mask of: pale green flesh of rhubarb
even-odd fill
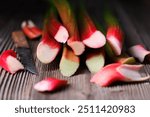
[[[86,61],[86,65],[91,73],[96,73],[104,66],[105,62],[104,56],[103,55],[99,55],[94,57],[93,57],[87,60]]]
[[[59,66],[61,74],[64,76],[70,77],[71,76],[76,72],[79,66],[79,63],[75,62],[62,58],[61,63],[60,61],[60,66]]]
[[[136,59],[135,61],[134,57],[130,57],[126,59],[123,63],[124,64],[132,64],[136,63]]]

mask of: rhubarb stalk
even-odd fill
[[[97,29],[94,23],[86,11],[85,8],[84,8],[80,5],[81,7],[79,11],[79,15],[78,19],[80,32],[82,42],[88,47],[91,48],[99,48],[104,46],[106,42],[105,36],[104,35],[101,31]]]
[[[104,67],[105,62],[105,58],[104,51],[99,49],[95,49],[93,50],[89,50],[86,54],[86,65],[91,73],[96,73],[103,67]]]
[[[51,7],[48,13],[49,13],[47,18],[48,22],[47,26],[48,24],[48,30],[50,34],[55,38],[53,39],[57,39],[55,40],[61,43],[66,43],[67,39],[68,41],[69,35],[67,29],[59,22],[61,21],[58,21],[56,14],[56,12],[54,8],[52,7]]]
[[[131,57],[127,55],[121,55],[113,58],[114,62],[124,64],[132,64],[136,63],[136,61],[134,57]]]
[[[133,45],[135,46],[131,46],[129,49],[129,53],[136,58],[142,63],[148,63],[146,64],[150,63],[150,51],[146,50],[143,45]]]
[[[107,38],[108,43],[113,51],[115,55],[120,55],[122,50],[123,42],[123,33],[121,27],[120,27],[118,22],[117,20],[113,15],[109,9],[108,8],[105,12],[104,17],[107,27],[106,40]]]
[[[124,52],[124,54],[122,51],[122,54],[118,56],[117,56],[113,53],[111,48],[110,48],[109,44],[106,44],[105,49],[107,56],[107,57],[111,58],[110,61],[111,62],[119,63],[124,64],[132,64],[136,63],[136,61],[134,57],[131,57]]]
[[[42,35],[42,31],[30,20],[22,22],[21,26],[23,31],[28,38],[31,39],[35,39],[41,36]]]
[[[48,32],[47,22],[45,22],[44,33],[43,31],[42,40],[38,45],[37,50],[37,57],[41,62],[46,64],[50,63],[55,59],[59,52],[61,48],[60,42],[59,44]]]
[[[0,66],[6,70],[7,71],[13,74],[20,70],[24,69],[23,65],[21,64],[19,60],[17,60],[16,56],[17,58],[16,52],[15,52],[12,50],[7,50],[3,52],[0,56]]]
[[[79,66],[80,60],[80,58],[76,55],[74,53],[69,47],[65,46],[64,45],[63,52],[59,66],[60,72],[61,72],[63,76],[67,76],[68,77],[73,75],[77,70]]]
[[[67,42],[67,43],[72,49],[75,54],[76,55],[80,55],[84,52],[85,48],[85,47],[81,40],[80,39],[78,29],[77,22],[75,18],[75,16],[73,12],[73,10],[67,0],[51,0],[53,1],[53,5],[54,4],[58,11],[64,26],[66,27],[69,33],[69,38]]]
[[[121,81],[124,82],[139,82],[148,80],[150,77],[148,76],[143,77],[139,74],[139,70],[140,70],[144,67],[141,65],[131,65],[116,63],[112,64],[110,64],[106,66],[103,68],[98,72],[91,78],[91,82],[93,82],[100,86],[104,87],[109,86],[115,82]]]

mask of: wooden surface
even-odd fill
[[[35,40],[33,41],[29,41],[29,42],[31,46],[34,58],[39,74],[39,76],[34,75],[30,73],[27,71],[22,71],[13,75],[12,75],[4,70],[5,69],[0,68],[0,99],[44,99],[48,100],[53,99],[89,99],[93,100],[98,99],[98,100],[103,99],[116,99],[150,99],[150,83],[149,81],[141,83],[127,84],[121,83],[123,84],[117,84],[113,86],[105,88],[98,87],[97,85],[93,84],[90,83],[90,79],[92,75],[90,73],[85,66],[80,66],[79,70],[77,72],[74,76],[68,78],[61,75],[58,69],[58,67],[60,56],[52,63],[47,65],[43,65],[36,57],[36,48],[39,42],[39,40]],[[7,49],[14,49],[15,51],[15,47],[13,42],[11,38],[11,32],[15,30],[20,29],[20,25],[23,20],[31,18],[39,27],[42,27],[43,15],[39,14],[35,12],[30,14],[29,16],[27,12],[26,15],[23,15],[22,12],[17,12],[17,13],[3,17],[0,20],[0,53]],[[131,15],[135,17],[134,22],[135,28],[138,28],[139,33],[137,33],[141,36],[141,40],[150,51],[150,29],[150,23],[148,22],[150,18],[150,14],[146,13],[147,12],[148,12],[145,7],[144,9],[143,6],[139,6],[139,8],[136,8],[140,11],[137,15],[135,12],[131,12],[129,11],[134,11],[134,7],[130,4],[128,9],[127,10],[130,14]],[[70,85],[64,89],[61,90],[56,92],[48,93],[40,93],[34,90],[33,87],[34,84],[46,77],[51,77],[49,76],[57,77],[62,79],[66,79],[68,80]],[[144,69],[140,72],[143,74],[147,73],[146,74],[150,73],[150,67],[149,65],[145,65]],[[90,8],[93,10],[98,8],[91,4]],[[123,4],[126,5],[126,3]],[[145,15],[143,13],[144,11]],[[139,19],[136,18],[139,17]]]

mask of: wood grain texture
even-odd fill
[[[27,71],[21,71],[13,75],[12,75],[4,70],[5,69],[0,68],[0,99],[3,100],[16,100],[20,99],[27,100],[33,100],[37,99],[42,100],[57,100],[61,99],[66,100],[80,99],[85,100],[113,100],[111,99],[117,100],[124,99],[122,100],[135,99],[150,99],[150,81],[142,82],[144,83],[124,84],[125,83],[120,84],[116,84],[113,86],[105,88],[98,87],[97,85],[90,83],[91,74],[87,69],[84,64],[80,66],[79,70],[77,72],[74,76],[68,78],[61,75],[58,69],[61,55],[59,55],[55,61],[50,64],[46,65],[43,64],[37,59],[36,54],[36,49],[40,39],[38,39],[33,41],[29,40],[29,44],[31,48],[36,66],[39,73],[39,76],[34,75],[30,73]],[[11,33],[12,31],[20,29],[20,25],[24,18],[29,18],[25,16],[21,16],[22,13],[18,13],[20,14],[15,16],[1,29],[0,30],[0,53],[7,49],[11,49],[15,50],[15,47],[13,42],[11,38]],[[56,77],[62,79],[67,79],[70,85],[67,87],[63,89],[56,92],[48,93],[40,93],[33,89],[33,85],[39,81],[46,77],[51,77],[49,76]],[[146,30],[149,28],[150,22],[145,28],[145,23],[141,24],[141,26],[137,25],[139,24],[139,20],[137,20],[136,15],[132,14],[129,14],[136,18],[131,18],[132,22],[134,22],[135,26],[135,28],[139,29],[140,34],[139,32],[138,34],[142,37],[141,40],[146,46],[149,50],[150,40],[149,42],[150,36],[150,30]],[[42,27],[43,17],[43,15],[39,14],[35,14],[29,17],[40,27]],[[144,69],[141,72],[142,75],[149,74],[150,72],[150,65],[145,65]],[[88,1],[87,4],[90,4],[89,8],[93,10],[98,8],[94,6]],[[147,14],[145,17],[150,19],[150,14]],[[143,19],[142,17],[141,21],[145,21],[144,17],[142,13]],[[132,8],[128,11],[133,10]]]

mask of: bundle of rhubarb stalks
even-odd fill
[[[61,54],[61,57],[59,65],[59,69],[62,75],[68,77],[68,78],[75,74],[79,67],[81,63],[81,58],[85,63],[85,64],[88,69],[92,74],[91,82],[103,87],[112,85],[115,82],[121,81],[124,82],[138,82],[147,80],[150,78],[147,76],[143,77],[139,74],[139,70],[143,69],[143,63],[149,63],[150,51],[146,50],[142,44],[132,45],[126,52],[124,49],[124,33],[117,19],[113,14],[108,6],[103,13],[104,25],[102,26],[99,22],[94,20],[88,13],[84,6],[80,4],[77,10],[77,14],[71,5],[68,0],[49,0],[50,6],[44,21],[44,25],[42,33],[39,30],[32,22],[22,22],[22,29],[25,35],[30,39],[38,39],[36,38],[42,35],[41,40],[37,47],[37,57],[41,63],[45,64],[49,64],[55,60],[58,56],[58,54]],[[50,78],[46,78],[35,85],[34,88],[39,91],[52,91],[61,87],[67,85],[67,80],[61,80],[58,78],[48,77]],[[7,66],[7,60],[0,63],[1,66]],[[7,55],[1,55],[1,62],[3,59],[3,57],[7,57],[10,52],[6,52]]]

